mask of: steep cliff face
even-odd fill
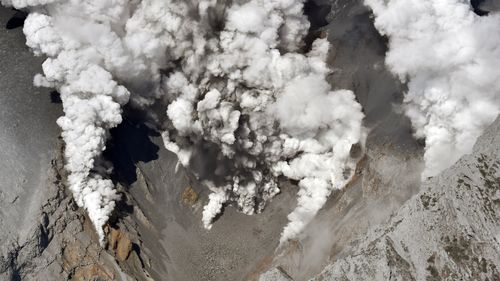
[[[404,205],[390,220],[356,241],[325,269],[322,273],[312,280],[500,280],[500,193],[500,117],[477,142],[471,155],[464,156],[454,165],[439,175],[423,183],[421,191]]]

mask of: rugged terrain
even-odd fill
[[[62,114],[56,93],[32,87],[32,76],[39,72],[42,60],[33,56],[25,46],[21,28],[22,16],[16,16],[14,11],[0,7],[0,131],[2,164],[0,174],[0,280],[260,280],[276,280],[307,280],[317,275],[318,280],[429,280],[476,280],[498,280],[499,248],[499,166],[500,120],[496,122],[477,144],[473,155],[467,156],[443,174],[420,185],[422,144],[412,138],[410,125],[399,109],[405,87],[384,68],[386,40],[374,30],[370,12],[360,1],[316,0],[308,8],[315,32],[327,34],[332,47],[329,63],[334,71],[329,79],[334,87],[352,89],[365,110],[365,124],[370,129],[363,160],[359,162],[357,174],[348,187],[332,195],[325,207],[300,238],[277,250],[280,233],[287,220],[286,216],[294,208],[296,188],[291,183],[282,182],[282,193],[259,215],[245,216],[229,205],[210,231],[203,229],[200,212],[207,199],[207,192],[188,171],[177,167],[177,158],[163,147],[160,135],[131,110],[122,125],[114,130],[105,155],[115,166],[113,177],[122,196],[122,200],[114,217],[106,228],[107,246],[100,247],[89,219],[76,205],[66,188],[62,156],[63,147],[55,120]]]
[[[500,120],[499,118],[475,144],[473,153],[463,157],[453,166],[438,176],[424,182],[420,192],[403,205],[386,223],[371,231],[356,241],[329,265],[314,280],[500,280],[500,145]]]

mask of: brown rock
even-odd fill
[[[78,265],[78,264],[82,258],[80,255],[81,249],[74,244],[69,244],[63,251],[63,266],[64,270],[69,271]]]
[[[128,235],[118,229],[115,229],[111,228],[111,230],[109,234],[108,235],[109,242],[108,249],[112,250],[115,252],[115,256],[121,261],[125,261],[128,257],[132,249],[132,243]]]
[[[198,199],[198,195],[196,191],[191,187],[187,187],[183,192],[182,194],[182,198],[181,199],[183,204],[188,205],[194,205]]]
[[[76,269],[75,271],[74,278],[73,276],[72,280],[79,281],[91,281],[95,280],[110,281],[115,280],[112,275],[109,275],[104,269],[99,266],[95,265],[88,265],[90,266],[86,266]]]
[[[119,240],[118,241],[116,251],[116,255],[120,261],[125,261],[128,257],[132,249],[132,243],[128,235],[121,235]]]
[[[117,246],[119,240],[121,235],[122,235],[120,231],[116,229],[111,229],[110,233],[108,236],[109,241],[109,245],[108,247],[113,250],[116,250]]]

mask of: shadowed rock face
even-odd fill
[[[491,12],[500,11],[500,2],[499,2],[495,0],[471,0],[471,4],[473,8],[475,13],[481,16],[487,15]]]

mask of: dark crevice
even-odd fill
[[[327,5],[325,4],[319,5],[313,0],[309,0],[304,3],[304,14],[307,16],[310,23],[310,30],[316,30],[327,25],[328,25],[327,17],[331,10],[331,5]]]
[[[141,249],[139,245],[135,243],[132,243],[132,251],[136,252],[138,258],[140,262],[142,268],[146,268],[146,267],[141,254]]]
[[[122,193],[121,196],[121,200],[117,200],[115,204],[116,204],[115,208],[108,222],[112,227],[118,228],[118,223],[121,218],[125,218],[129,215],[134,213],[134,206],[132,202],[128,202],[126,195]]]
[[[304,39],[305,44],[304,51],[307,52],[311,50],[312,44],[316,39],[324,37],[327,33],[324,33],[322,28],[328,25],[329,23],[327,19],[328,16],[331,11],[331,5],[324,4],[318,5],[315,0],[307,0],[304,4],[304,13],[307,17],[310,24],[309,30],[307,35]]]
[[[6,25],[6,29],[13,29],[18,28],[23,26],[26,18],[27,17],[27,13],[23,11],[16,10],[16,12],[8,21]]]
[[[22,279],[20,274],[18,270],[13,270],[11,277],[11,281],[21,281]]]
[[[486,1],[482,0],[471,0],[471,5],[473,9],[474,13],[475,13],[480,16],[486,16],[490,13],[489,12],[482,9],[481,10],[481,5]]]
[[[60,93],[56,91],[51,91],[50,94],[50,98],[51,102],[57,104],[61,104],[62,102],[60,95]]]
[[[161,134],[149,124],[144,112],[132,109],[126,105],[123,114],[123,120],[121,124],[110,130],[110,137],[106,145],[106,149],[103,154],[103,159],[112,164],[112,168],[111,178],[115,184],[121,186],[127,191],[133,183],[137,181],[137,170],[140,169],[140,164],[149,162],[158,159],[159,146],[152,141],[153,137],[157,137]],[[116,226],[120,218],[126,217],[134,212],[134,204],[127,197],[119,187],[121,199],[116,201],[116,206],[114,211],[108,222],[112,226]]]
[[[158,155],[159,147],[152,141],[152,137],[158,137],[160,134],[155,130],[147,126],[142,119],[133,113],[126,113],[124,119],[120,125],[110,131],[111,137],[107,144],[107,148],[104,154],[105,159],[111,161],[114,167],[112,176],[113,180],[122,184],[127,188],[137,180],[136,170],[138,163],[146,163],[158,159]]]

